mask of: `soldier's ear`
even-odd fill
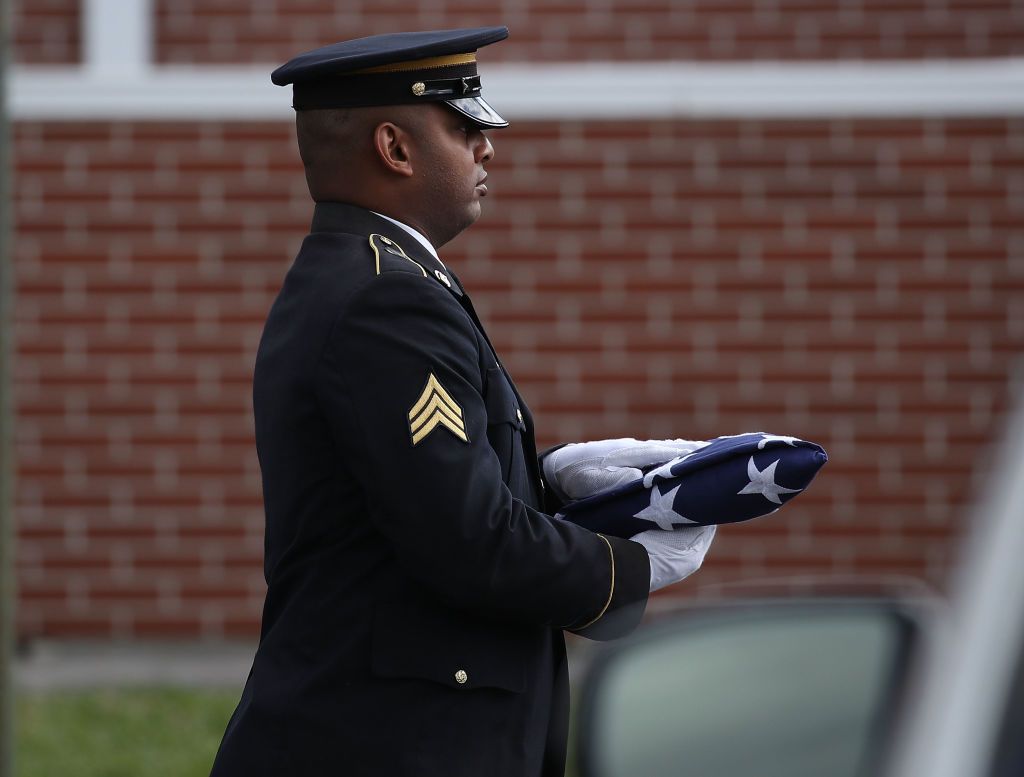
[[[373,137],[375,151],[381,163],[390,171],[403,176],[411,176],[413,172],[410,150],[411,146],[411,135],[393,122],[382,122],[376,126]]]

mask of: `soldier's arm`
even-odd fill
[[[611,638],[632,630],[642,614],[650,586],[647,552],[636,543],[595,534],[532,509],[513,497],[502,480],[501,465],[487,438],[486,391],[481,376],[481,351],[475,328],[456,300],[438,283],[413,271],[381,272],[352,295],[336,322],[319,365],[318,396],[345,461],[364,487],[369,520],[390,540],[403,571],[451,605],[491,617],[508,618],[571,629],[593,638]]]

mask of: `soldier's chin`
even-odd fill
[[[480,217],[482,213],[482,204],[478,198],[469,204],[467,211],[468,224],[467,222],[464,228],[466,228],[476,222]]]
[[[475,201],[470,204],[464,213],[464,218],[458,223],[451,223],[450,233],[439,242],[435,247],[437,248],[453,239],[466,229],[473,225],[479,218],[481,214],[481,207],[479,202]]]

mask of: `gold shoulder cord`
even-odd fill
[[[608,597],[604,605],[596,617],[584,625],[573,629],[573,631],[580,631],[589,627],[595,623],[603,617],[611,603],[614,594],[615,584],[615,565],[614,552],[610,543],[606,537],[601,534],[597,534],[607,545],[610,557],[611,569],[611,582]]]
[[[414,260],[409,257],[399,245],[385,236],[374,233],[369,236],[369,243],[375,255],[375,266],[376,274],[381,275],[379,250],[374,238],[377,238],[387,246],[390,253],[404,258],[419,268],[425,278],[428,275],[424,267]]]

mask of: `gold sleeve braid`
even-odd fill
[[[611,544],[605,536],[601,534],[597,534],[605,543],[609,551],[611,574],[610,588],[606,602],[598,614],[593,619],[582,626],[574,628],[573,631],[580,631],[591,626],[603,617],[608,609],[613,598],[615,587],[615,559],[613,550]]]

